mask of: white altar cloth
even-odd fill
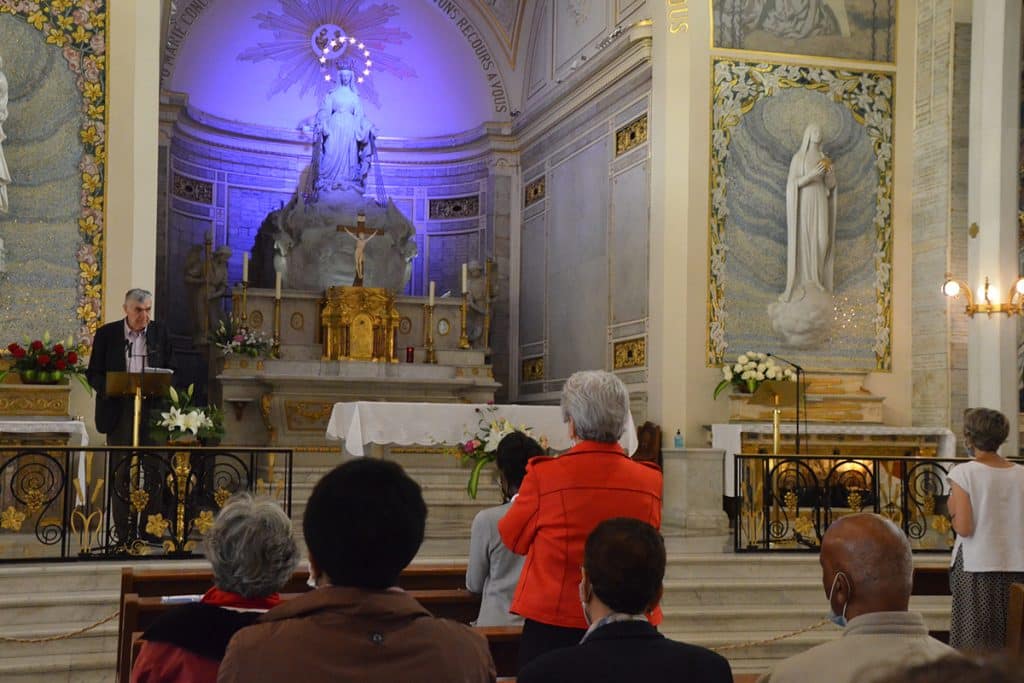
[[[801,434],[872,435],[899,436],[939,436],[937,458],[953,458],[956,454],[956,440],[954,434],[947,428],[905,427],[878,425],[852,424],[809,423],[801,425]],[[724,491],[726,496],[735,496],[735,454],[741,453],[741,433],[771,434],[773,429],[771,423],[730,423],[711,425],[712,435],[712,448],[723,450],[725,454],[724,461]],[[795,434],[795,427],[794,423],[782,423],[781,434]]]
[[[0,433],[65,433],[69,435],[69,446],[83,448],[88,446],[88,433],[84,422],[73,420],[45,420],[41,419],[25,420],[19,420],[0,418]],[[77,477],[82,486],[81,490],[86,491],[86,470],[84,453],[80,452],[77,455]],[[82,502],[76,497],[76,504]]]
[[[567,426],[562,420],[561,409],[557,406],[544,406],[426,403],[372,402],[361,401],[334,404],[327,430],[327,438],[344,441],[346,450],[355,456],[364,456],[364,444],[434,445],[462,443],[476,434],[482,415],[491,420],[505,418],[515,425],[524,425],[530,428],[535,438],[547,437],[550,447],[561,452],[571,447]],[[626,427],[620,443],[631,456],[639,445],[632,415],[628,413]]]

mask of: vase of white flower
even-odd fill
[[[167,443],[175,445],[192,444],[198,441],[209,441],[222,439],[224,431],[222,415],[216,407],[201,407],[193,406],[194,386],[190,385],[186,391],[178,392],[172,386],[169,390],[170,405],[167,411],[157,411],[151,424],[151,435],[157,443]]]
[[[716,386],[713,395],[715,399],[728,387],[732,386],[736,392],[752,394],[763,381],[797,381],[795,368],[779,365],[774,358],[765,353],[757,352],[749,352],[739,356],[735,362],[724,364],[722,368],[723,378]]]

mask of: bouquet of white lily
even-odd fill
[[[467,492],[472,498],[476,498],[481,472],[486,465],[495,461],[497,448],[502,439],[512,432],[519,431],[532,437],[532,429],[525,425],[514,425],[505,418],[495,418],[493,414],[498,408],[492,407],[476,410],[481,413],[477,432],[456,448],[456,454],[465,462],[473,462],[473,467],[467,485]],[[541,438],[541,445],[547,449],[546,439]]]
[[[730,386],[735,386],[746,392],[753,393],[762,381],[796,381],[796,373],[794,367],[784,367],[778,364],[774,358],[765,353],[749,352],[739,356],[735,363],[727,363],[722,366],[723,378],[715,388],[713,396],[715,400],[723,390]]]
[[[190,385],[186,391],[178,392],[173,387],[169,388],[170,407],[166,412],[157,411],[151,426],[151,435],[156,442],[196,441],[218,441],[224,434],[222,413],[215,407],[197,407],[192,405],[194,394],[194,385]]]

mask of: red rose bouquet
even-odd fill
[[[0,374],[0,382],[9,372],[16,372],[24,384],[51,384],[63,382],[66,377],[75,376],[87,390],[91,391],[85,376],[86,366],[81,361],[76,350],[70,349],[71,341],[66,345],[59,341],[53,343],[48,332],[40,339],[24,344],[10,343],[7,348],[11,358],[10,367]]]

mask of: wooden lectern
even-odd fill
[[[797,384],[789,381],[763,381],[752,395],[749,404],[756,405],[762,405],[771,407],[773,412],[773,445],[774,455],[779,455],[781,447],[781,413],[783,408],[797,406]]]
[[[161,368],[152,368],[144,372],[136,373],[132,372],[114,371],[108,372],[106,376],[106,394],[113,397],[134,398],[132,446],[137,448],[140,444],[139,432],[142,418],[142,406],[144,398],[161,398],[168,395],[173,371]]]

